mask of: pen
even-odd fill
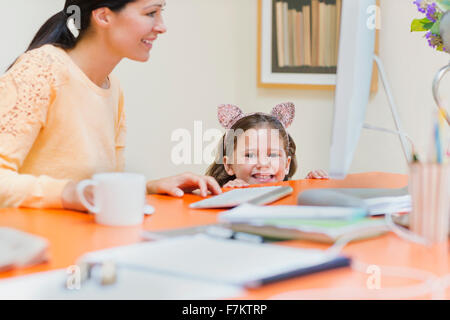
[[[442,156],[440,139],[440,131],[439,122],[437,122],[435,126],[435,136],[436,154],[436,160],[438,164],[441,164],[442,162]]]

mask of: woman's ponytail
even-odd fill
[[[44,25],[41,27],[28,47],[27,51],[35,49],[47,44],[51,44],[67,50],[75,47],[77,43],[89,27],[92,13],[92,11],[102,7],[106,7],[115,12],[122,10],[128,3],[136,1],[137,0],[66,0],[65,2],[64,9],[56,14],[46,21]],[[76,13],[78,25],[75,30],[70,30],[68,25],[69,21],[75,22],[75,20],[72,13]],[[76,36],[74,36],[75,31],[76,31]],[[70,11],[71,16],[68,15]]]
[[[128,3],[136,1],[137,0],[66,0],[63,10],[54,15],[49,19],[45,23],[39,30],[31,42],[26,51],[26,52],[35,49],[47,44],[51,44],[67,50],[75,47],[77,43],[83,36],[87,29],[89,28],[92,11],[102,7],[106,7],[115,12],[122,10]],[[76,30],[70,30],[68,25],[70,21],[75,25],[74,18],[68,16],[66,12],[75,7],[78,9],[78,20],[79,26],[75,27]],[[7,69],[9,70],[15,62]]]
[[[70,49],[76,46],[76,39],[69,29],[67,25],[68,17],[64,11],[60,11],[45,22],[45,23],[39,30],[31,42],[27,50],[28,51],[38,48],[46,44],[53,44],[57,46],[61,47],[65,49]]]

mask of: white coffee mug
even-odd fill
[[[143,175],[130,173],[103,173],[95,174],[91,179],[81,181],[77,186],[77,191],[79,198],[82,203],[90,212],[95,214],[95,219],[97,223],[111,226],[129,226],[141,224],[143,222],[146,191],[146,180]],[[84,194],[85,190],[89,186],[93,186],[94,202],[92,205],[86,198]]]

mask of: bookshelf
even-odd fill
[[[284,88],[334,90],[335,86],[339,46],[342,1],[346,0],[258,0],[258,66],[257,70],[258,88]],[[374,62],[374,70],[371,91],[375,93],[378,89],[378,72]],[[378,54],[378,39],[379,35],[377,29],[375,50]]]

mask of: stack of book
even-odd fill
[[[338,59],[338,51],[340,32],[340,24],[342,0],[273,0],[273,8],[274,12],[273,17],[273,30],[274,66],[277,71],[282,71],[294,67],[314,67],[309,68],[310,72],[317,72],[321,69],[335,71]],[[334,70],[329,68],[334,66]]]
[[[378,236],[386,233],[389,229],[384,219],[377,219],[369,218],[366,210],[359,208],[326,207],[290,206],[256,206],[248,204],[244,204],[231,210],[226,211],[219,214],[219,221],[227,227],[235,232],[252,234],[261,236],[267,239],[278,240],[306,240],[327,243],[333,243],[342,238],[347,237],[353,241],[366,239]]]

